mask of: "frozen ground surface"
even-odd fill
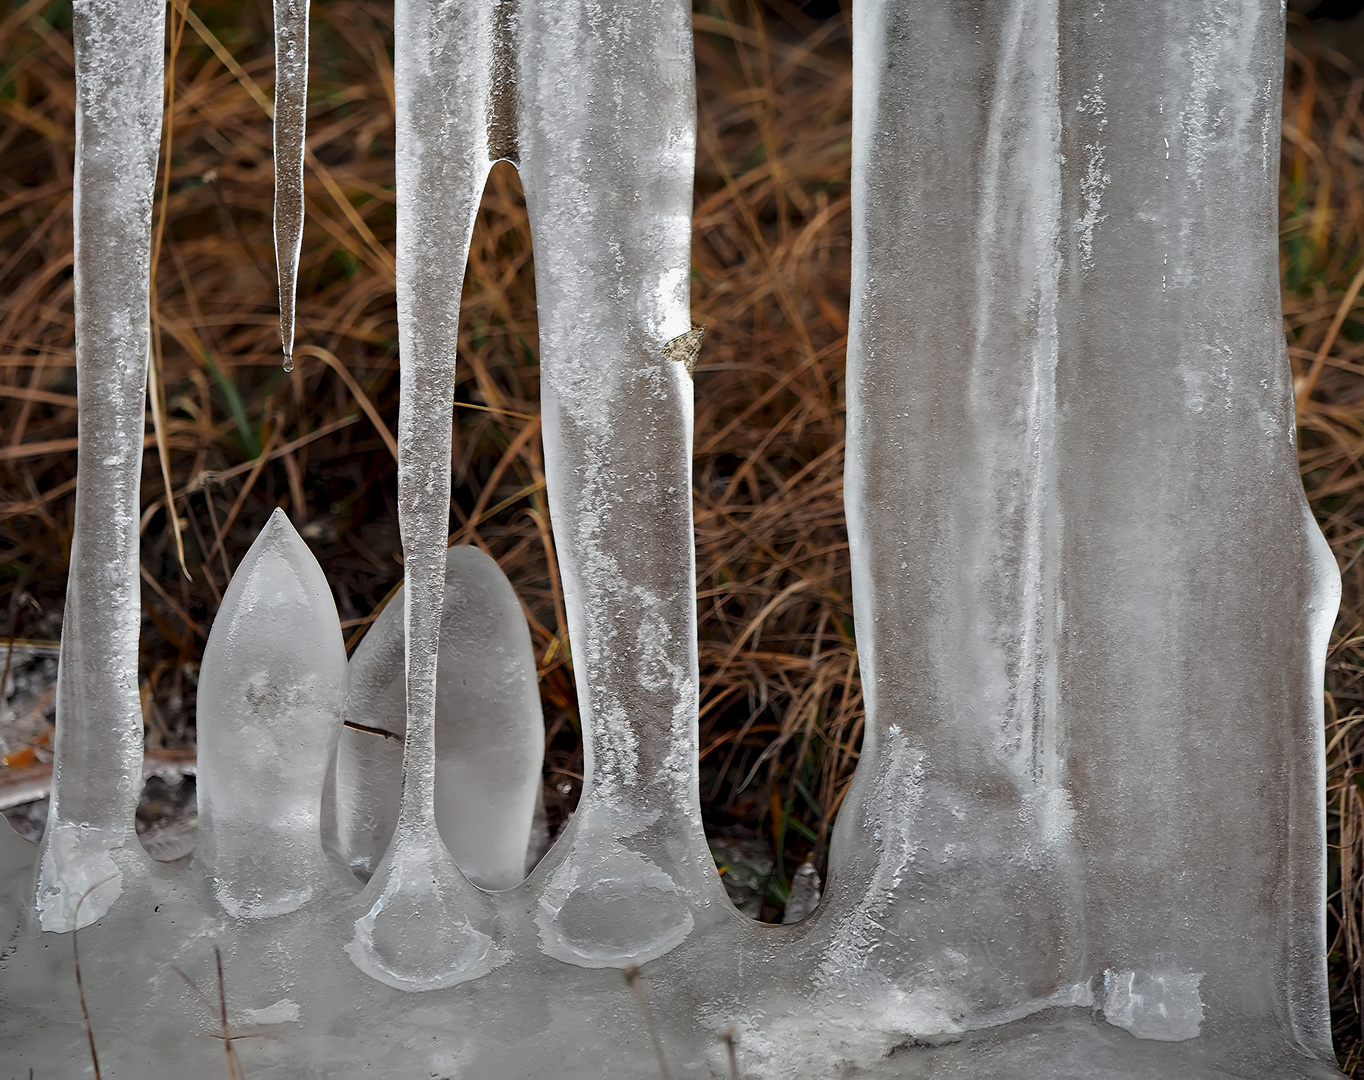
[[[361,975],[341,949],[361,908],[345,898],[256,924],[205,916],[204,887],[186,859],[129,886],[110,915],[79,933],[85,988],[103,1076],[167,1080],[228,1075],[221,1038],[213,947],[222,949],[229,1026],[241,1063],[252,1080],[364,1076],[403,1078],[598,1078],[654,1080],[660,1075],[638,1004],[618,970],[577,968],[543,956],[528,933],[511,960],[480,980],[445,990],[409,995]],[[828,925],[817,917],[795,927],[759,927],[723,911],[712,932],[643,967],[643,984],[673,1077],[729,1077],[721,1031],[734,1026],[741,1076],[751,1080],[877,1077],[1048,1078],[1328,1078],[1338,1073],[1279,1044],[1271,1032],[1245,1030],[1207,1016],[1201,1037],[1177,1043],[1140,1039],[1106,1022],[1096,1007],[1045,1008],[1009,1023],[964,1034],[917,1008],[910,994],[818,990],[808,978],[776,978],[805,970]],[[16,899],[30,890],[36,849],[6,828],[0,831],[0,958],[0,1077],[42,1080],[90,1075],[90,1060],[76,992],[70,936],[39,933]],[[498,897],[507,914],[526,907],[524,885]],[[120,964],[90,963],[89,957],[114,954]],[[195,982],[203,996],[190,989],[177,968]]]

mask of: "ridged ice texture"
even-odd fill
[[[274,0],[275,88],[273,127],[275,182],[274,205],[274,237],[278,279],[281,335],[285,371],[292,370],[298,268],[305,217],[304,182],[307,88],[309,0]]]
[[[235,572],[213,624],[201,666],[197,698],[199,835],[193,862],[204,873],[215,901],[229,914],[239,918],[264,918],[293,912],[340,877],[323,852],[321,808],[325,779],[341,732],[349,673],[338,615],[322,570],[283,512],[277,509]]]
[[[141,788],[142,716],[137,677],[140,620],[139,503],[149,331],[150,223],[161,123],[164,64],[164,5],[157,0],[74,0],[73,25],[77,87],[74,278],[79,410],[78,482],[58,686],[53,792],[37,882],[37,910],[44,930],[67,931],[89,923],[103,915],[122,889],[122,871],[145,859],[134,834],[134,815]]]
[[[521,171],[536,245],[547,475],[574,653],[578,666],[587,773],[584,799],[570,828],[532,883],[543,949],[554,957],[590,966],[626,965],[659,956],[684,940],[700,917],[722,918],[723,898],[703,841],[697,800],[697,672],[690,486],[691,384],[687,366],[663,353],[669,342],[689,333],[690,188],[696,135],[689,13],[677,0],[584,6],[567,0],[479,5],[448,11],[429,0],[403,0],[397,7],[398,280],[401,365],[399,513],[405,551],[408,720],[403,807],[392,847],[369,889],[373,920],[386,918],[378,899],[401,867],[443,881],[442,902],[452,911],[467,909],[474,929],[479,904],[433,834],[434,698],[449,495],[451,405],[459,295],[474,213],[492,160],[513,157]],[[374,965],[408,986],[403,950],[431,986],[431,951],[399,925]],[[448,979],[461,979],[469,953],[452,948]],[[378,924],[357,923],[357,956]]]
[[[1306,506],[1295,458],[1292,393],[1279,314],[1275,221],[1283,15],[1277,1],[1071,5],[1042,0],[996,4],[862,1],[855,22],[853,311],[849,345],[847,498],[859,651],[869,716],[858,776],[839,817],[827,905],[842,907],[822,974],[830,983],[869,986],[891,979],[931,1008],[978,1023],[1090,986],[1110,1020],[1147,1039],[1244,1038],[1273,1029],[1314,1054],[1330,1055],[1324,960],[1321,682],[1324,644],[1340,593],[1335,567]]]
[[[436,697],[435,740],[436,752],[435,819],[439,835],[466,877],[484,889],[507,889],[525,878],[527,854],[540,785],[545,735],[529,628],[513,588],[495,561],[476,547],[452,547],[447,554]],[[370,875],[390,842],[398,818],[402,785],[402,743],[355,728],[343,730],[336,757],[336,804],[338,847],[351,868]],[[406,726],[404,665],[403,600],[401,590],[373,623],[351,659],[347,720],[402,736]]]

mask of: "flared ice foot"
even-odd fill
[[[585,810],[568,855],[551,871],[541,893],[536,918],[543,950],[549,956],[583,967],[623,967],[656,959],[682,943],[693,930],[694,920],[681,886],[651,859],[626,846],[625,839],[640,832],[644,819],[592,810]]]
[[[103,917],[122,891],[124,862],[141,857],[141,850],[132,851],[123,835],[111,836],[108,832],[73,824],[61,824],[49,827],[49,834],[44,839],[37,889],[37,905],[40,925],[44,931],[63,933],[88,926]]]
[[[401,824],[396,839],[364,894],[370,909],[356,921],[354,939],[343,948],[357,968],[384,984],[404,991],[415,992],[444,989],[482,976],[507,959],[490,936],[473,926],[474,918],[487,918],[476,891],[465,881],[432,825],[405,832]]]

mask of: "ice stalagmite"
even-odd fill
[[[544,732],[529,629],[514,590],[494,560],[475,547],[454,547],[447,553],[436,701],[435,743],[436,747],[435,819],[438,831],[464,875],[481,887],[501,890],[524,879],[528,845],[541,782]],[[342,734],[337,756],[336,802],[338,846],[351,867],[371,873],[387,847],[397,820],[402,788],[402,742],[349,727]],[[404,597],[400,591],[371,627],[352,658],[347,720],[401,736],[406,728],[403,620]]]
[[[488,136],[495,48],[494,13],[488,4],[450,6],[437,0],[398,0],[395,9],[395,76],[398,208],[397,277],[402,393],[399,417],[399,522],[404,548],[407,721],[402,802],[393,841],[364,894],[370,904],[346,950],[359,967],[382,981],[406,990],[436,989],[479,976],[499,960],[487,902],[461,874],[439,834],[434,817],[436,761],[435,730],[437,671],[443,605],[450,497],[451,432],[459,300],[474,217],[491,164]]]
[[[200,834],[193,861],[207,876],[213,897],[229,914],[242,918],[263,918],[291,912],[315,896],[347,883],[325,856],[320,836],[323,784],[341,731],[349,675],[338,616],[322,570],[283,512],[276,510],[234,574],[205,648],[198,689],[199,799]]]
[[[122,871],[145,858],[134,834],[134,815],[141,787],[142,715],[137,676],[140,619],[139,504],[149,332],[151,215],[161,123],[164,64],[164,5],[158,0],[74,0],[73,21],[77,91],[74,276],[79,410],[78,482],[58,686],[53,796],[39,863],[36,906],[44,930],[68,931],[91,922],[103,915],[120,892]]]
[[[298,268],[304,224],[304,171],[307,89],[309,0],[274,0],[274,26],[276,74],[274,108],[274,162],[275,172],[274,231],[279,293],[281,337],[286,371],[292,370]]]

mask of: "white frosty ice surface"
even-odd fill
[[[1107,1021],[1141,1038],[1174,1041],[1197,1038],[1204,1015],[1203,1005],[1198,990],[1203,974],[1166,971],[1109,971],[1104,972],[1103,1014]]]

